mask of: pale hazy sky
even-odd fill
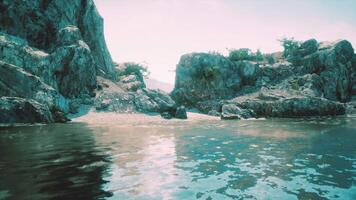
[[[133,61],[141,63],[146,62],[153,78],[170,83],[174,83],[175,67],[181,55],[192,52],[198,52],[217,51],[225,53],[227,48],[238,48],[247,47],[254,50],[260,48],[264,53],[282,50],[277,40],[284,36],[293,37],[299,40],[305,40],[313,37],[320,41],[341,39],[348,39],[356,48],[356,0],[94,0],[100,13],[104,19],[105,35],[107,44],[114,61],[121,62]]]

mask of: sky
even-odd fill
[[[306,40],[312,38],[322,41],[331,41],[339,39],[348,39],[356,48],[356,0],[227,0],[94,0],[99,12],[104,19],[104,29],[106,42],[114,62],[135,62],[147,64],[151,78],[173,84],[175,77],[175,68],[181,55],[193,52],[204,52],[215,51],[226,54],[228,49],[247,48],[254,50],[260,49],[264,53],[274,52],[282,50],[278,39],[285,37],[293,37],[298,40]]]

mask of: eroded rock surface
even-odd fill
[[[103,20],[99,14],[92,0],[33,0],[29,1],[17,0],[3,0],[0,4],[0,23],[1,31],[5,32],[11,35],[17,36],[26,40],[30,46],[37,48],[49,53],[57,48],[58,41],[57,36],[60,31],[69,26],[74,26],[78,28],[82,39],[89,47],[95,62],[97,70],[109,75],[113,72],[113,63],[110,55],[107,49],[103,33]],[[62,45],[67,41],[59,40]]]
[[[355,91],[355,85],[356,69],[354,49],[348,41],[343,40],[332,43],[320,43],[312,39],[301,44],[298,50],[299,59],[297,64],[284,60],[272,65],[249,61],[239,61],[231,62],[226,58],[220,55],[210,54],[199,54],[195,53],[182,56],[177,68],[175,90],[171,93],[177,103],[197,108],[204,113],[215,115],[221,113],[221,119],[235,119],[255,117],[294,117],[315,116],[336,115],[345,114],[346,110],[345,102],[351,101]],[[353,104],[349,104],[348,108],[351,109]]]
[[[105,79],[101,77],[99,83],[102,89],[99,91],[97,93],[94,104],[96,111],[100,112],[103,111],[108,112],[131,113],[139,112],[148,113],[161,113],[161,117],[168,119],[175,118],[186,119],[185,107],[178,107],[173,99],[166,93],[162,91],[158,90],[154,90],[148,89],[144,87],[132,89],[129,87],[127,87],[127,83],[123,83],[122,80],[123,79],[127,80],[125,76],[121,76],[117,81]],[[138,77],[133,81],[141,80],[143,81],[143,78]],[[143,82],[138,84],[140,85],[144,85]],[[126,76],[134,76],[130,74]]]
[[[33,100],[29,100],[21,98],[15,97],[0,97],[0,119],[1,123],[6,123],[10,124],[15,123],[51,123],[55,121],[48,107]]]
[[[84,102],[95,96],[94,92],[97,87],[97,74],[107,77],[112,77],[114,66],[107,50],[103,34],[102,19],[99,15],[92,0],[54,0],[50,1],[44,0],[25,1],[19,0],[5,0],[0,2],[0,72],[0,97],[20,97],[28,101],[32,100],[48,108],[53,115],[60,117],[64,113],[75,111],[76,104]],[[51,122],[56,120],[45,120],[43,122]],[[33,122],[30,115],[29,122]]]

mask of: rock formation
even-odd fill
[[[329,43],[319,43],[313,39],[301,44],[297,51],[298,59],[296,63],[291,63],[284,59],[272,65],[245,60],[233,61],[221,55],[201,53],[193,53],[182,56],[177,67],[175,88],[171,95],[177,103],[196,108],[205,113],[213,115],[221,114],[221,119],[235,119],[257,117],[294,117],[336,115],[344,114],[346,110],[345,103],[350,101],[355,93],[356,67],[354,50],[349,42],[345,40]]]
[[[147,89],[145,85],[143,75],[138,68],[134,70],[127,70],[126,68],[130,66],[137,65],[132,63],[122,63],[117,65],[116,72],[116,76],[112,81],[104,78],[99,78],[99,83],[100,89],[97,93],[94,104],[95,107],[98,112],[105,111],[127,113],[141,112],[148,113],[160,113],[163,118],[169,119],[173,118],[186,119],[186,114],[185,107],[178,107],[174,100],[164,91],[158,90]]]
[[[51,115],[62,115],[69,112],[72,104],[77,99],[83,99],[95,96],[94,90],[97,86],[96,74],[109,77],[113,71],[113,65],[110,55],[107,50],[102,31],[102,19],[98,14],[92,0],[61,1],[57,0],[50,1],[44,0],[25,1],[17,0],[2,0],[0,4],[0,97],[18,97],[23,99],[13,98],[6,98],[6,104],[8,110],[22,104],[33,105],[30,110],[24,111],[28,116],[28,122],[53,122],[58,120]],[[33,110],[33,114],[40,113],[47,115],[45,118],[29,116]],[[42,112],[45,107],[51,112]],[[14,122],[16,118],[9,116]],[[22,119],[18,122],[27,122]],[[57,121],[66,121],[60,119]]]
[[[356,107],[354,103],[344,104],[356,98],[356,56],[350,43],[344,40],[333,43],[319,43],[314,39],[306,41],[298,47],[296,55],[282,59],[274,65],[245,60],[234,60],[218,54],[196,53],[183,55],[177,67],[175,88],[170,95],[159,90],[147,90],[142,69],[132,63],[114,64],[107,49],[103,34],[103,20],[98,13],[92,0],[1,0],[0,8],[0,123],[30,123],[41,122],[46,123],[67,121],[66,114],[77,112],[82,103],[94,107],[96,111],[161,113],[161,117],[187,119],[185,106],[197,108],[201,111],[215,116],[219,115],[224,119],[234,119],[256,117],[294,117],[322,115],[336,115],[351,111]]]
[[[62,122],[66,122],[68,119],[60,112],[54,110],[50,110],[46,105],[38,103],[37,101],[15,97],[0,97],[0,122],[8,124],[21,123],[45,123]]]
[[[80,39],[89,47],[95,62],[95,66],[97,70],[108,75],[113,71],[113,64],[104,39],[103,30],[103,20],[98,13],[93,1],[91,0],[33,0],[29,1],[17,0],[2,0],[0,4],[0,26],[2,32],[22,38],[28,42],[30,46],[46,52],[53,52],[61,42],[62,46],[71,45],[65,40],[69,38],[69,42]],[[69,26],[74,26],[78,28],[79,32],[72,36],[68,35],[69,37],[63,40],[63,35],[58,36],[59,31]]]
[[[176,114],[177,106],[168,94],[155,90],[146,89],[143,76],[134,65],[121,65],[115,66],[107,49],[103,34],[103,20],[98,13],[92,0],[35,0],[31,1],[13,0],[1,0],[0,5],[0,91],[2,113],[0,119],[0,123],[27,122],[31,123],[40,122],[46,123],[67,121],[65,114],[78,112],[82,103],[95,107],[97,111],[136,112],[168,112],[173,118]],[[178,114],[181,119],[183,111],[181,107]]]

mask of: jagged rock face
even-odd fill
[[[94,91],[97,86],[96,73],[109,77],[113,71],[113,64],[104,40],[102,19],[99,15],[92,0],[35,0],[31,1],[13,0],[1,0],[0,5],[0,59],[1,63],[0,86],[0,96],[19,97],[33,100],[49,109],[55,121],[67,121],[61,117],[63,112],[68,113],[72,106],[68,102],[74,102],[78,99],[87,99],[94,96]]]
[[[232,92],[240,90],[241,80],[238,70],[233,63],[226,58],[220,55],[201,53],[193,53],[191,54],[187,54],[182,56],[176,69],[176,77],[175,88],[172,94],[174,99],[183,104],[190,106],[194,105],[198,102],[204,100],[223,98],[231,96]]]
[[[311,73],[315,73],[319,75],[322,80],[323,84],[323,91],[324,97],[328,99],[337,101],[346,102],[350,100],[352,95],[352,90],[354,79],[355,78],[351,76],[355,73],[354,71],[353,62],[355,58],[354,50],[351,44],[347,41],[343,40],[322,48],[318,51],[305,58],[304,65],[306,72]]]
[[[61,95],[54,89],[42,81],[37,77],[16,66],[9,64],[0,61],[0,96],[15,97],[19,97],[28,99],[32,99],[51,108],[59,109],[67,113],[68,109],[68,103],[65,98]]]
[[[247,117],[249,112],[255,113],[260,117],[292,117],[345,114],[345,105],[337,102],[349,102],[356,89],[355,82],[356,70],[354,50],[349,42],[345,40],[327,44],[311,39],[303,43],[298,50],[299,62],[303,65],[296,65],[285,61],[271,65],[261,65],[255,62],[243,61],[234,62],[229,66],[222,64],[228,62],[207,62],[218,58],[222,60],[227,59],[211,54],[195,54],[183,55],[177,67],[176,84],[172,95],[178,104],[182,103],[197,108],[202,112],[214,114],[221,113],[222,119],[241,118]],[[206,70],[200,70],[206,66],[214,66],[215,63],[217,67],[213,70],[219,75],[211,77],[210,82],[205,79]],[[238,87],[226,87],[232,82],[228,77],[234,77]],[[224,101],[231,98],[231,101]]]
[[[49,54],[35,48],[28,46],[27,42],[19,38],[2,33],[0,33],[0,60],[19,67],[36,76],[43,80],[44,82],[60,92],[63,96],[72,98],[75,97],[79,97],[82,95],[89,95],[96,87],[96,73],[95,64],[88,46],[81,40],[77,40],[76,35],[78,35],[78,29],[74,27],[66,27],[72,29],[69,33],[61,34],[63,38],[62,42],[68,46],[59,46],[53,53]]]
[[[0,97],[0,122],[3,123],[10,123],[8,124],[15,123],[51,123],[55,121],[48,107],[35,101],[31,100],[24,99],[16,97]]]
[[[59,31],[68,26],[76,26],[80,32],[81,38],[89,47],[92,53],[96,65],[96,69],[100,72],[109,75],[113,72],[113,65],[111,57],[107,49],[103,34],[103,20],[98,13],[92,0],[33,0],[29,1],[17,0],[2,0],[0,3],[0,23],[1,31],[14,35],[27,40],[30,46],[37,48],[49,53],[56,49],[58,40],[57,36]]]

